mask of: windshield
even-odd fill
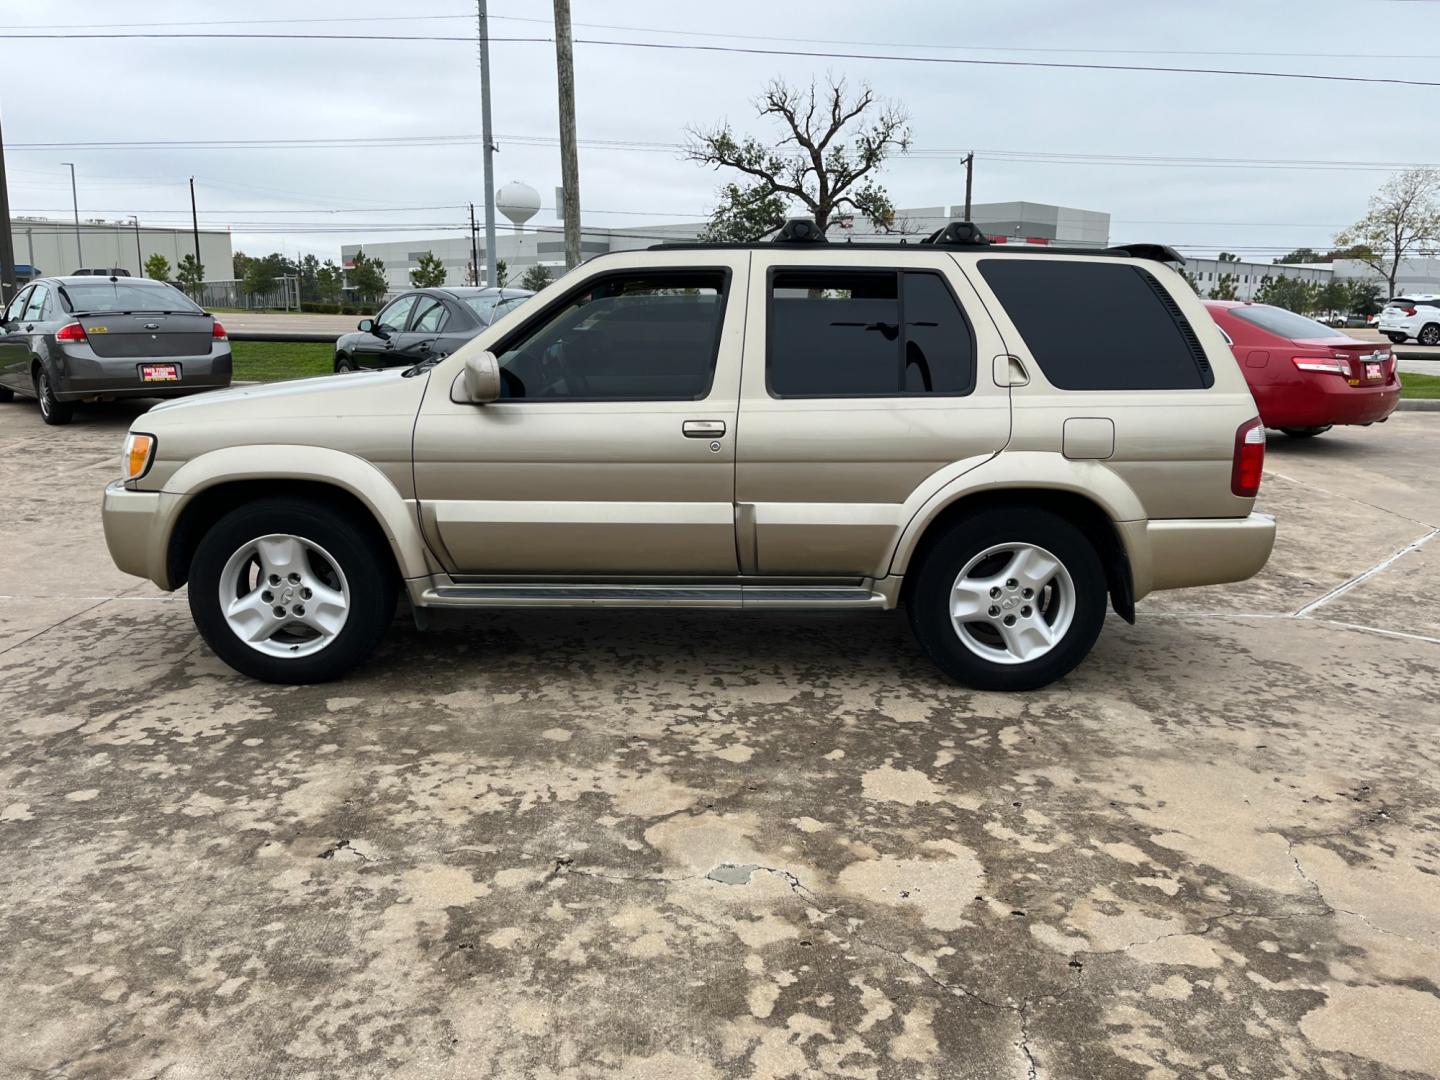
[[[124,280],[116,282],[102,281],[78,283],[68,283],[63,287],[73,312],[113,312],[136,311],[202,313],[201,309],[179,290],[162,283],[142,283]]]
[[[1251,305],[1229,309],[1231,314],[1276,335],[1293,340],[1302,340],[1324,338],[1338,338],[1350,343],[1353,339],[1340,331],[1304,316],[1276,307],[1265,305]]]

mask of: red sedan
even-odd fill
[[[1324,324],[1280,308],[1247,302],[1206,300],[1206,308],[1227,337],[1256,401],[1264,425],[1295,437],[1309,437],[1323,433],[1335,425],[1365,425],[1386,420],[1397,406],[1402,388],[1390,346],[1357,340]]]

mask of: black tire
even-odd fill
[[[1386,335],[1393,344],[1403,344],[1407,339],[1407,335],[1400,333],[1387,333]]]
[[[1433,323],[1423,326],[1417,337],[1417,342],[1423,346],[1431,346],[1440,345],[1440,324]]]
[[[922,647],[941,670],[958,682],[980,690],[1022,691],[1041,688],[1067,675],[1090,652],[1103,626],[1107,604],[1106,576],[1099,557],[1085,534],[1065,518],[1045,509],[1016,507],[984,510],[956,524],[927,551],[906,597],[911,626]],[[971,560],[994,545],[1021,543],[1042,547],[1064,566],[1075,588],[1075,609],[1067,631],[1043,656],[1025,662],[1001,663],[976,654],[963,641],[950,616],[950,593],[961,571]]]
[[[42,366],[37,366],[33,374],[35,393],[40,409],[42,419],[47,425],[58,426],[67,424],[74,418],[75,406],[70,402],[61,402],[55,398],[48,374]]]
[[[12,389],[5,387],[0,387],[0,403],[9,403],[13,401],[15,397],[15,393]]]
[[[351,372],[357,370],[355,363],[350,357],[344,354],[337,354],[334,364],[334,371],[338,373]]]
[[[1309,427],[1288,427],[1280,429],[1283,433],[1292,438],[1302,439],[1314,437],[1329,431],[1333,425],[1320,425]]]
[[[275,497],[246,504],[225,515],[203,535],[194,553],[189,570],[189,603],[195,624],[211,649],[234,670],[263,681],[288,684],[319,683],[339,677],[365,660],[381,640],[394,617],[398,590],[397,575],[388,551],[364,523],[334,509],[295,497]],[[292,657],[270,655],[248,645],[232,630],[221,607],[220,588],[221,576],[230,557],[256,538],[273,534],[289,534],[322,547],[338,565],[351,591],[345,623],[327,646],[308,655]]]

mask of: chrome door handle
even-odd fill
[[[725,434],[726,426],[725,421],[713,420],[692,420],[683,422],[682,430],[685,437],[694,438],[712,439],[721,437]]]

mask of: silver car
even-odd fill
[[[78,400],[127,397],[176,397],[230,386],[232,366],[230,345],[224,327],[176,288],[162,282],[126,277],[69,276],[37,279],[20,291],[0,316],[0,402],[12,401],[17,393],[36,398],[46,424],[68,424]]]

